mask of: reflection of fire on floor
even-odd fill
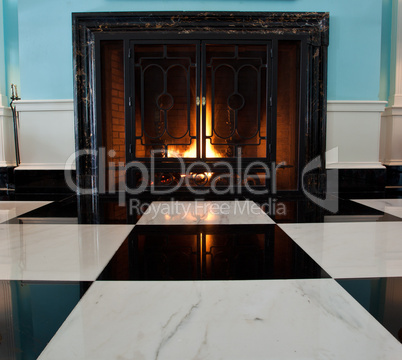
[[[190,227],[184,226],[163,226],[159,229],[145,225],[137,226],[115,255],[99,279],[107,280],[228,280],[302,278],[319,278],[328,276],[301,248],[276,225],[235,225],[231,226],[211,225]]]

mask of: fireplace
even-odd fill
[[[77,150],[92,150],[89,155],[80,155],[77,159],[77,180],[80,186],[94,191],[122,189],[122,183],[128,186],[124,189],[165,190],[185,191],[189,187],[207,192],[211,187],[219,194],[243,190],[299,191],[301,184],[301,173],[304,165],[319,155],[325,164],[326,97],[326,54],[328,42],[328,14],[320,13],[176,13],[120,13],[116,14],[73,14],[75,69],[76,73],[75,92]],[[326,171],[319,169],[302,180],[311,189],[322,190]],[[101,147],[104,155],[103,160],[99,155]]]

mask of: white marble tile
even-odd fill
[[[365,200],[352,200],[358,203],[362,204],[380,211],[396,216],[402,218],[402,199],[369,199]]]
[[[48,204],[52,201],[0,201],[0,223],[7,221],[13,218]]]
[[[335,278],[346,278],[402,276],[402,222],[368,222],[364,223],[332,223],[310,224],[284,224],[278,225],[300,246],[330,275]]]
[[[274,224],[274,221],[266,214],[261,209],[257,204],[250,200],[240,201],[186,201],[152,202],[147,210],[136,225],[184,225],[223,224]]]
[[[98,282],[94,283],[42,353],[39,360],[106,359],[170,359],[228,359],[278,359],[297,360],[306,359],[373,360],[402,358],[402,345],[331,278],[310,280],[254,281],[244,282],[237,281],[191,282]]]
[[[64,280],[91,281],[95,280],[133,228],[133,225],[11,225],[1,224],[0,229],[0,280]]]

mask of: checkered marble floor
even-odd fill
[[[128,201],[121,204],[111,199],[70,199],[54,202],[0,202],[0,289],[1,359],[258,359],[402,359],[402,221],[400,200],[339,200],[339,211],[335,215],[303,199],[214,201]]]

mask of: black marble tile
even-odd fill
[[[0,201],[14,201],[15,199],[15,194],[14,190],[11,190],[11,191],[7,189],[0,189]]]
[[[66,182],[64,170],[15,170],[14,173],[15,189],[17,194],[73,194],[74,192],[68,186]],[[75,171],[72,172],[72,178],[75,179]]]
[[[352,296],[379,322],[397,339],[402,343],[402,277],[384,277],[382,278],[348,279],[337,279],[337,282]]]
[[[277,225],[200,225],[144,226],[135,227],[101,274],[97,280],[241,280],[274,279],[329,278],[328,274],[286,234]]]
[[[281,197],[272,199],[260,200],[255,200],[270,217],[277,223],[311,223],[334,222],[366,222],[389,221],[402,221],[397,217],[355,202],[351,200],[334,197],[330,197],[332,204],[338,206],[335,213],[324,208],[305,197],[291,198]]]
[[[62,200],[56,201],[23,214],[6,222],[6,223],[11,224],[38,223],[42,224],[51,223],[78,223],[77,208],[76,196],[70,196]],[[36,200],[46,200],[42,197]]]
[[[9,224],[34,223],[56,223],[64,224],[68,223],[91,224],[136,224],[149,204],[153,201],[169,201],[173,199],[160,197],[146,198],[126,198],[121,203],[117,197],[103,196],[78,196],[73,195],[29,212],[8,221]],[[305,197],[289,197],[283,196],[274,198],[254,198],[253,201],[260,205],[267,214],[278,223],[309,223],[332,222],[351,222],[396,221],[401,221],[400,218],[349,200],[331,197],[332,201],[338,203],[338,209],[336,213],[324,209]],[[180,198],[174,200],[194,200],[192,198]],[[215,197],[216,201],[224,199]]]
[[[17,359],[32,360],[37,359],[40,354],[92,283],[88,282],[51,282],[29,281],[13,281],[0,281],[0,301],[1,305],[0,310],[1,338],[0,345],[0,359]]]
[[[130,206],[130,202],[126,202],[120,203],[118,199],[113,197],[71,196],[62,200],[54,202],[44,206],[21,215],[6,222],[9,224],[37,223],[44,224],[65,224],[69,223],[78,224],[135,224],[142,215],[135,211],[136,207]],[[142,201],[146,204],[150,204],[151,200]]]
[[[0,189],[14,189],[14,167],[0,167]]]
[[[338,169],[339,185],[339,192],[342,194],[346,193],[373,192],[384,192],[385,190],[387,175],[386,169]]]
[[[402,187],[402,166],[386,166],[386,185],[389,186],[393,186]]]

